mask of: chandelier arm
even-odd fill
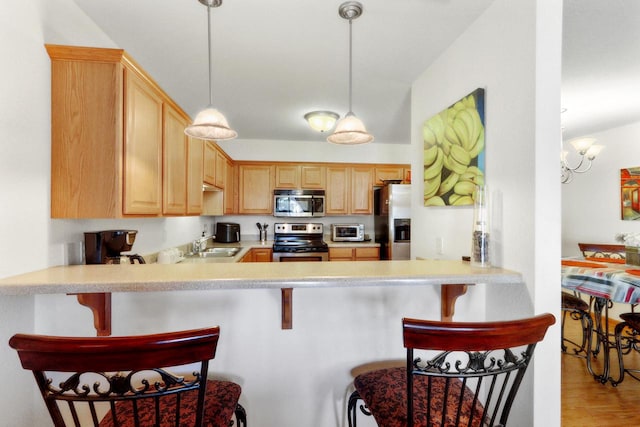
[[[565,160],[563,163],[563,167],[573,172],[578,173],[584,173],[590,170],[592,165],[592,159],[589,159],[582,155],[579,162],[575,167],[571,167],[567,161]],[[585,163],[585,158],[587,162],[585,167],[581,169],[581,168]]]

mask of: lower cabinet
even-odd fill
[[[355,261],[380,260],[380,247],[329,247],[329,261]]]
[[[272,262],[272,248],[251,248],[242,258],[239,262]]]

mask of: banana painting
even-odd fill
[[[484,117],[484,89],[479,88],[436,115],[425,121],[423,128],[424,154],[424,206],[449,206],[472,205],[475,186],[484,184],[484,156],[485,140]]]

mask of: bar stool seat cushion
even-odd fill
[[[626,313],[620,314],[620,318],[622,319],[633,329],[640,332],[640,313],[630,312],[632,313]]]
[[[364,373],[355,378],[354,386],[374,416],[378,425],[386,427],[407,427],[406,367],[383,369]],[[456,378],[450,380],[444,426],[440,424],[442,416],[445,395],[446,379],[442,377],[429,377],[420,375],[414,377],[414,426],[427,426],[427,392],[429,379],[431,379],[431,397],[430,401],[431,419],[438,421],[429,427],[447,427],[456,425],[455,419],[458,408],[458,399],[462,390],[462,382]],[[468,424],[475,395],[465,386],[462,405],[459,425],[480,427],[484,407],[476,400],[472,423]]]
[[[211,427],[229,426],[241,393],[241,387],[237,384],[232,382],[215,380],[208,380],[206,388],[204,426]],[[197,389],[181,394],[180,426],[195,426],[195,421],[197,401]],[[116,404],[116,414],[119,427],[125,427],[134,426],[133,407],[131,403],[122,401]],[[154,426],[154,404],[148,399],[138,400],[138,406],[140,425],[147,426]],[[163,411],[161,402],[161,426],[175,426],[175,414],[173,410]],[[99,427],[115,427],[110,413],[100,421]],[[162,402],[167,402],[172,408],[175,404],[176,395],[165,395],[160,398]]]
[[[576,296],[566,292],[562,292],[562,309],[570,309],[584,311],[589,311],[589,304],[580,298]]]

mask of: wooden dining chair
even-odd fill
[[[479,427],[506,426],[511,408],[537,343],[543,339],[549,326],[555,323],[555,317],[549,313],[530,318],[510,321],[466,323],[403,319],[403,334],[406,351],[406,367],[376,370],[359,375],[354,380],[355,391],[349,400],[348,413],[349,426],[356,427],[357,400],[361,399],[365,403],[361,409],[364,413],[372,415],[380,427],[409,427],[418,426],[435,427],[470,426]]]
[[[246,412],[238,402],[241,392],[240,385],[229,381],[207,380],[209,360],[214,358],[219,337],[219,327],[137,336],[113,337],[65,337],[38,335],[15,334],[8,343],[17,351],[23,368],[32,371],[55,427],[75,427],[182,426],[231,426],[235,415],[238,425],[246,426]]]
[[[563,291],[561,294],[561,308],[562,312],[561,327],[561,349],[563,353],[571,354],[579,357],[588,358],[592,354],[597,354],[597,351],[591,351],[593,331],[593,320],[591,316],[590,304],[585,301],[577,295]],[[571,338],[565,335],[565,325],[567,320],[579,321],[581,326],[581,332],[580,343],[576,342]],[[568,352],[570,345],[572,350]]]

